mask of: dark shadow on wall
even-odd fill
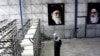
[[[63,39],[69,39],[74,38],[74,29],[73,25],[70,25],[64,28],[67,32],[67,29],[69,33],[67,34],[66,34],[64,32],[64,37],[61,38]],[[53,38],[53,36],[50,36],[46,35],[45,32],[47,30],[41,30],[41,34],[43,38],[43,40],[52,40]],[[44,28],[43,26],[39,29]],[[68,35],[68,37],[65,36],[65,35]],[[53,35],[53,33],[51,34]],[[49,29],[48,28],[48,30],[49,30]],[[59,30],[60,30],[60,29],[59,28]],[[61,30],[62,30],[62,29],[61,28]]]
[[[44,33],[40,33],[43,41],[48,40],[48,41],[54,39],[50,37],[45,35]]]
[[[95,37],[85,37],[85,35],[84,34],[85,34],[85,27],[84,27],[85,25],[84,24],[78,24],[78,27],[77,27],[78,28],[76,34],[77,34],[77,38],[96,38],[96,36]],[[65,33],[64,35],[65,35],[65,37],[62,38],[62,39],[72,39],[72,38],[75,38],[75,35],[74,35],[74,28],[73,28],[73,25],[70,25],[65,28],[65,31],[67,31],[68,30],[69,33],[68,34]],[[43,40],[52,40],[53,38],[52,36],[48,36],[45,34],[45,31],[41,32],[41,34],[43,38]],[[86,30],[88,30],[89,27]],[[92,29],[91,27],[90,29]],[[68,36],[66,36],[67,34]],[[78,35],[79,34],[79,36]],[[52,33],[53,34],[53,33]],[[84,34],[83,33],[84,33]]]

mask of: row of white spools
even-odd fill
[[[21,43],[21,47],[23,47],[23,50],[21,54],[23,56],[34,56],[34,50],[33,46],[34,48],[33,42],[35,41],[30,41],[30,39],[33,39],[38,26],[38,22],[36,22],[32,24],[26,34],[24,39],[23,39]]]

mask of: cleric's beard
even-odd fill
[[[62,18],[58,17],[52,17],[53,19],[60,20]]]
[[[61,18],[57,17],[52,17],[52,18],[55,22],[57,24],[61,24]]]
[[[98,19],[98,17],[96,16],[92,17],[90,17],[90,21],[93,23],[97,23]]]

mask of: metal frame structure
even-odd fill
[[[78,6],[78,0],[75,0],[75,18],[74,22],[75,20],[74,31],[74,35],[76,39],[77,37],[77,14],[78,8],[77,10]]]
[[[5,23],[7,24],[3,24],[1,27],[1,31],[0,33],[1,33],[0,37],[1,35],[0,41],[0,45],[1,43],[0,47],[1,45],[0,49],[4,49],[0,54],[1,56],[5,55],[9,55],[7,54],[14,56],[20,56],[21,54],[21,46],[18,44],[20,44],[18,39],[16,42],[17,31],[16,24],[16,20],[11,20],[9,21],[8,19]],[[2,28],[6,27],[7,28],[3,29]],[[20,52],[20,53],[19,54],[19,52]]]
[[[21,21],[22,29],[22,35],[24,38],[24,29],[23,26],[24,28],[23,19],[24,17],[22,16],[24,15],[23,12],[23,0],[19,0],[20,12]]]

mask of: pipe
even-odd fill
[[[74,22],[75,20],[74,31],[74,35],[76,39],[77,37],[77,15],[78,11],[77,13],[78,9],[77,10],[78,6],[78,0],[75,0],[75,18]]]
[[[24,38],[24,29],[23,26],[24,28],[23,21],[23,2],[22,4],[23,0],[19,0],[20,12],[21,21],[22,29],[22,35]]]

